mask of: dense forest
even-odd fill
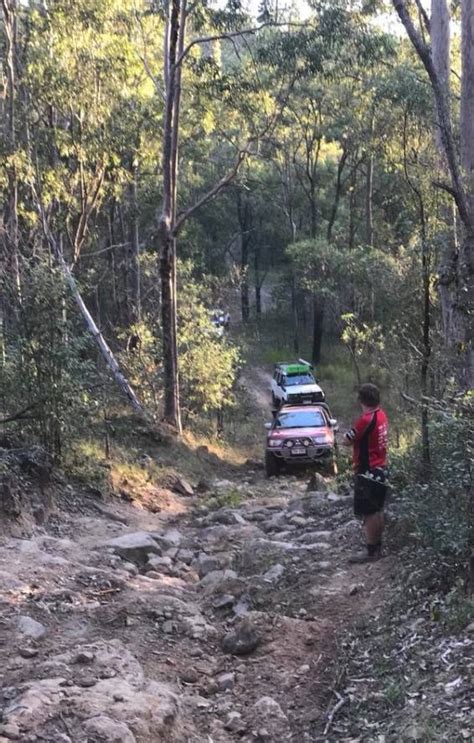
[[[246,326],[262,318],[262,292],[272,294],[281,324],[292,327],[293,350],[307,349],[314,363],[320,363],[324,336],[342,337],[360,380],[360,359],[368,356],[387,371],[386,382],[420,413],[424,465],[430,467],[429,409],[450,405],[473,386],[472,313],[472,116],[474,85],[469,4],[451,11],[445,2],[433,3],[431,20],[420,3],[341,2],[317,2],[305,16],[264,3],[254,19],[237,2],[227,6],[101,2],[37,4],[3,3],[2,46],[3,71],[1,376],[3,417],[34,433],[57,458],[67,437],[106,404],[110,374],[136,409],[182,430],[182,412],[219,410],[233,403],[232,386],[239,365],[237,348],[209,333],[209,309],[239,293],[241,321]]]
[[[235,407],[234,382],[242,361],[238,338],[222,339],[212,332],[209,316],[212,307],[233,302],[233,323],[252,328],[263,322],[262,296],[271,297],[273,317],[289,337],[293,352],[305,351],[316,365],[322,361],[325,346],[341,340],[351,358],[358,382],[368,359],[420,433],[420,462],[427,478],[433,462],[430,423],[455,427],[444,436],[465,438],[473,383],[472,311],[473,275],[474,59],[470,1],[449,8],[444,0],[432,3],[431,16],[422,3],[315,2],[306,10],[262,4],[255,19],[238,2],[219,6],[182,0],[163,5],[108,0],[35,4],[5,0],[2,4],[3,134],[1,169],[2,209],[1,379],[3,423],[40,441],[58,461],[69,443],[120,399],[116,390],[138,411],[181,432],[182,420]]]

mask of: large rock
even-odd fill
[[[26,615],[22,615],[18,617],[17,625],[18,631],[23,635],[34,640],[40,640],[46,635],[47,631],[46,627],[32,618]]]
[[[217,689],[222,692],[233,689],[235,682],[235,672],[225,672],[220,674],[219,674],[215,680],[215,684]]]
[[[111,547],[115,552],[128,561],[143,565],[147,563],[149,553],[161,555],[161,549],[150,533],[142,531],[126,534],[111,540],[106,543],[106,547]]]
[[[200,578],[204,578],[207,574],[220,569],[221,567],[221,562],[216,556],[210,555],[202,551],[192,563]]]
[[[204,576],[200,582],[203,587],[208,588],[212,586],[214,588],[221,587],[223,583],[227,581],[236,579],[238,577],[236,572],[230,569],[226,569],[222,570],[215,570],[211,571]]]
[[[307,492],[311,492],[315,491],[322,492],[328,492],[329,488],[329,485],[325,478],[318,472],[314,472],[311,477],[308,483],[307,488]]]
[[[269,696],[263,696],[254,704],[254,710],[266,721],[269,719],[275,720],[287,721],[287,717],[276,700]]]
[[[324,503],[326,498],[326,493],[322,492],[312,492],[304,496],[291,500],[287,507],[287,511],[291,513],[294,512],[299,512],[305,515],[319,515],[324,507]]]
[[[147,563],[145,567],[146,572],[152,571],[163,572],[167,573],[171,570],[173,566],[173,562],[171,558],[167,556],[162,557],[154,555],[150,555]]]
[[[180,724],[180,711],[176,695],[170,685],[148,680],[136,658],[117,640],[78,647],[69,653],[54,657],[50,661],[59,668],[64,668],[65,676],[30,681],[19,688],[6,690],[8,702],[2,711],[5,724],[17,725],[22,731],[24,739],[52,739],[42,734],[44,723],[63,714],[77,720],[74,740],[98,740],[117,743],[132,743],[136,740],[151,741],[155,743],[177,743],[183,740],[183,731]],[[81,678],[69,675],[78,653],[87,654],[94,658],[87,667],[90,681],[85,687]],[[38,672],[46,670],[39,667]]]
[[[206,525],[218,524],[229,525],[237,525],[244,526],[248,523],[244,517],[237,511],[226,507],[224,507],[206,516],[203,522]]]
[[[349,494],[343,495],[342,493],[341,495],[336,493],[329,493],[327,496],[328,501],[335,503],[348,503],[348,504],[352,502],[353,496]]]
[[[100,715],[85,721],[84,726],[84,731],[94,739],[98,738],[103,743],[136,743],[136,739],[130,729],[125,723],[116,721],[105,715]]]
[[[220,552],[210,555],[204,552],[200,552],[196,559],[193,561],[192,566],[197,572],[200,578],[203,578],[210,573],[214,571],[221,571],[226,569],[230,565],[232,558],[231,553],[225,552]]]
[[[246,655],[252,653],[262,641],[256,627],[249,618],[245,618],[231,631],[225,635],[222,641],[222,648],[225,653],[235,655]]]
[[[273,583],[278,581],[282,576],[285,570],[284,565],[277,563],[264,573],[263,577],[266,582]]]
[[[183,535],[177,529],[173,528],[167,530],[164,532],[154,532],[153,535],[154,540],[161,546],[163,550],[167,550],[173,548],[179,548],[183,540]]]
[[[320,530],[316,531],[310,531],[303,534],[297,537],[297,542],[312,542],[320,540],[324,541],[328,541],[334,536],[333,532],[324,530]]]
[[[174,481],[172,485],[172,490],[184,496],[191,497],[194,495],[194,490],[191,484],[183,477],[177,477]]]
[[[288,719],[278,702],[270,696],[262,696],[255,704],[253,708],[255,718],[259,727],[259,740],[270,743],[276,740],[286,740],[290,735]]]
[[[267,519],[261,524],[261,528],[266,532],[278,531],[285,527],[287,522],[287,514],[281,511],[280,512],[274,513],[271,517]]]

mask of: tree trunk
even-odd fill
[[[242,320],[246,325],[249,321],[250,317],[249,285],[248,280],[248,240],[243,236],[241,243],[241,308]]]
[[[260,276],[260,249],[257,243],[254,248],[254,268],[255,290],[255,309],[257,318],[260,318],[262,311],[261,292],[262,282]]]
[[[16,0],[2,0],[3,18],[3,26],[5,38],[5,55],[4,62],[6,81],[5,89],[6,97],[4,113],[4,138],[6,149],[6,154],[12,157],[16,151],[16,127],[17,69],[16,51],[17,37],[17,9]],[[5,227],[4,231],[4,254],[6,258],[6,273],[10,277],[11,297],[4,319],[8,322],[12,321],[18,314],[21,301],[21,284],[19,264],[18,181],[15,163],[10,163],[8,170],[8,190],[9,196],[6,206],[4,218]]]
[[[321,299],[314,296],[313,299],[313,330],[312,353],[311,357],[314,364],[319,364],[321,360],[321,352],[323,333],[324,311],[324,305]]]
[[[310,183],[310,213],[311,217],[310,232],[312,238],[315,239],[317,234],[317,215],[316,192],[316,185],[313,178]]]
[[[446,99],[446,106],[450,112],[450,23],[449,12],[446,0],[431,0],[431,9],[430,30],[433,64],[439,81],[440,87],[444,94]],[[438,120],[438,126],[436,132],[436,140],[439,151],[443,159],[443,167],[447,166],[441,133],[441,124],[436,109],[435,114]]]
[[[140,322],[141,318],[141,289],[140,266],[139,224],[138,189],[138,163],[135,159],[132,164],[132,182],[130,186],[130,228],[131,262],[131,299],[130,303],[131,315],[131,319],[134,324]]]
[[[293,272],[291,291],[292,317],[293,315],[293,347],[296,354],[299,354],[300,347],[299,336],[300,335],[299,328],[298,298],[297,284],[295,276]]]
[[[168,9],[168,18],[165,30],[165,47],[168,53],[165,62],[166,99],[164,115],[162,160],[163,170],[163,204],[159,227],[161,299],[161,308],[163,343],[164,391],[164,419],[181,434],[182,430],[179,385],[177,342],[176,254],[176,239],[174,233],[176,214],[177,184],[177,158],[179,138],[180,66],[176,62],[184,41],[184,0],[171,0]]]
[[[343,148],[341,156],[339,160],[336,181],[336,186],[334,200],[330,218],[328,223],[327,232],[327,240],[329,244],[332,240],[332,232],[337,215],[342,187],[342,175],[348,155],[348,149]]]
[[[420,196],[420,216],[422,224],[422,281],[423,303],[423,345],[421,366],[420,373],[420,382],[422,402],[421,415],[422,453],[422,459],[425,476],[429,476],[431,464],[429,426],[429,411],[427,402],[427,398],[429,393],[429,380],[431,349],[431,312],[430,289],[430,269],[429,250],[426,237],[426,231],[424,211],[424,206]]]
[[[461,358],[461,385],[466,390],[472,390],[474,386],[474,224],[474,0],[462,0],[461,9],[462,59],[461,108],[461,166],[464,173],[467,203],[469,214],[469,224],[465,224],[465,237],[461,242],[458,265],[458,290],[455,311],[458,330],[456,341]]]
[[[252,219],[250,203],[248,197],[242,198],[241,189],[237,189],[237,215],[240,229],[241,251],[241,259],[240,263],[241,275],[241,308],[242,320],[244,324],[248,323],[250,316],[249,283],[248,278],[249,250],[251,239],[251,227]]]
[[[260,318],[262,313],[261,292],[261,288],[260,284],[256,284],[255,289],[255,296],[256,304],[255,308],[257,317]]]
[[[176,310],[175,281],[175,272],[176,250],[173,238],[169,236],[161,239],[162,249],[160,264],[161,294],[161,314],[163,333],[164,387],[164,400],[165,404],[164,413],[165,420],[181,431],[181,419],[179,381],[177,363],[177,358],[175,350],[177,346],[175,314]]]
[[[111,247],[115,245],[114,222],[114,205],[113,200],[107,213],[107,239],[106,246],[112,249],[107,250],[107,255],[110,268],[110,275],[112,294],[112,314],[113,320],[119,324],[122,324],[122,316],[120,304],[118,300],[116,263],[115,256],[115,248]]]
[[[351,176],[350,181],[349,210],[349,237],[348,242],[350,251],[355,247],[356,227],[356,196],[357,174],[357,170],[354,166]]]
[[[374,157],[372,151],[368,156],[367,161],[366,184],[366,245],[373,249],[374,243],[373,207],[373,187],[374,165]],[[372,121],[371,134],[373,133],[373,123]]]

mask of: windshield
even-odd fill
[[[320,411],[310,410],[305,410],[303,411],[293,411],[283,412],[278,415],[275,421],[275,428],[297,428],[318,427],[322,427],[327,424],[323,415]]]
[[[309,374],[298,375],[294,375],[286,377],[285,382],[286,386],[290,386],[310,384],[314,384],[314,379],[312,375],[308,373]]]

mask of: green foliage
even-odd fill
[[[193,278],[192,263],[186,262],[179,265],[178,340],[180,385],[183,407],[188,416],[195,416],[200,413],[209,413],[231,408],[235,405],[234,386],[240,363],[240,350],[224,336],[220,336],[211,323],[210,312],[213,306],[211,290],[205,278],[201,276],[199,281]],[[134,349],[121,351],[120,356],[132,385],[139,389],[141,398],[149,411],[159,418],[163,393],[163,372],[161,342],[160,317],[155,313],[146,316],[141,323],[133,325],[121,332],[120,337],[125,346],[127,339],[135,337],[139,340]],[[146,270],[151,280],[153,272],[149,261]]]
[[[234,406],[236,402],[233,391],[234,383],[240,360],[238,349],[224,338],[217,337],[214,328],[210,325],[208,309],[196,303],[187,306],[186,316],[183,317],[185,310],[181,312],[181,321],[178,340],[180,352],[181,382],[185,406],[192,412],[202,411],[206,412],[215,411]]]
[[[474,397],[470,394],[441,411],[433,411],[430,428],[431,468],[428,479],[420,476],[419,453],[417,443],[393,462],[393,469],[400,483],[400,494],[406,516],[412,521],[414,533],[422,543],[432,548],[439,554],[456,559],[467,558],[474,542],[474,515],[472,463],[474,459]]]
[[[3,340],[2,356],[4,361],[0,366],[0,381],[2,408],[7,418],[25,410],[17,421],[12,422],[9,427],[40,442],[56,457],[60,456],[63,445],[86,429],[88,417],[98,408],[97,390],[100,386],[91,349],[91,339],[77,322],[77,313],[60,272],[50,266],[48,261],[39,260],[24,267],[25,282],[22,291],[21,312],[15,320],[16,332]]]

